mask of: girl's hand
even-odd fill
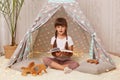
[[[59,57],[63,55],[61,54],[63,53],[59,52],[54,53],[56,54],[56,57]]]
[[[55,57],[61,57],[61,55],[62,57],[61,52],[54,52],[51,54]]]
[[[73,53],[65,52],[61,52],[62,56],[66,56],[70,57],[74,54]]]
[[[63,52],[56,52],[51,54],[54,55],[52,56],[59,57],[66,56],[70,57],[74,54],[73,53]]]

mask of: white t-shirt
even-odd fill
[[[62,39],[59,39],[58,36],[56,40],[57,42],[57,47],[61,49],[59,50],[65,49],[66,39],[66,37]],[[74,44],[72,39],[69,35],[67,40],[68,42],[68,47],[72,46]],[[55,40],[55,36],[54,35],[51,39],[51,45],[53,45]]]

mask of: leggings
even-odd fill
[[[43,61],[46,66],[50,66],[51,62],[53,61],[59,64],[63,65],[68,64],[68,67],[73,70],[74,69],[78,67],[79,65],[80,64],[70,59],[62,61],[55,58],[45,57],[44,59],[43,57]]]

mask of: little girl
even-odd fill
[[[66,19],[62,18],[57,18],[54,25],[56,30],[55,32],[55,36],[53,38],[52,36],[51,42],[52,48],[59,48],[60,50],[64,49],[68,50],[72,50],[73,52],[73,42],[71,37],[67,35],[67,23]],[[53,53],[51,54],[55,57],[53,58],[48,58],[50,57],[43,58],[43,60],[44,64],[52,68],[60,70],[64,70],[64,73],[68,73],[72,71],[74,69],[78,67],[79,65],[78,63],[70,59],[70,57],[66,59],[61,58],[63,59],[58,58],[58,57],[63,55],[63,53],[65,54],[64,52],[55,52],[57,53]],[[67,54],[65,55],[72,56],[72,54],[68,54],[66,53]]]

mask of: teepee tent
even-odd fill
[[[30,58],[31,54],[34,57],[38,57],[39,54],[39,57],[44,55],[45,56],[49,54],[46,52],[50,50],[50,40],[53,35],[54,37],[54,23],[55,19],[59,17],[63,17],[67,20],[68,24],[68,35],[69,35],[73,38],[74,44],[74,57],[75,55],[78,59],[79,58],[84,54],[89,54],[89,58],[94,59],[102,60],[104,62],[111,63],[109,64],[114,65],[114,63],[110,57],[101,45],[99,41],[96,36],[96,34],[89,22],[84,15],[80,8],[78,3],[74,0],[49,0],[46,5],[46,6],[42,8],[34,22],[30,29],[27,31],[24,37],[19,44],[16,50],[11,58],[9,63],[8,64],[9,68],[17,63],[27,59]]]

